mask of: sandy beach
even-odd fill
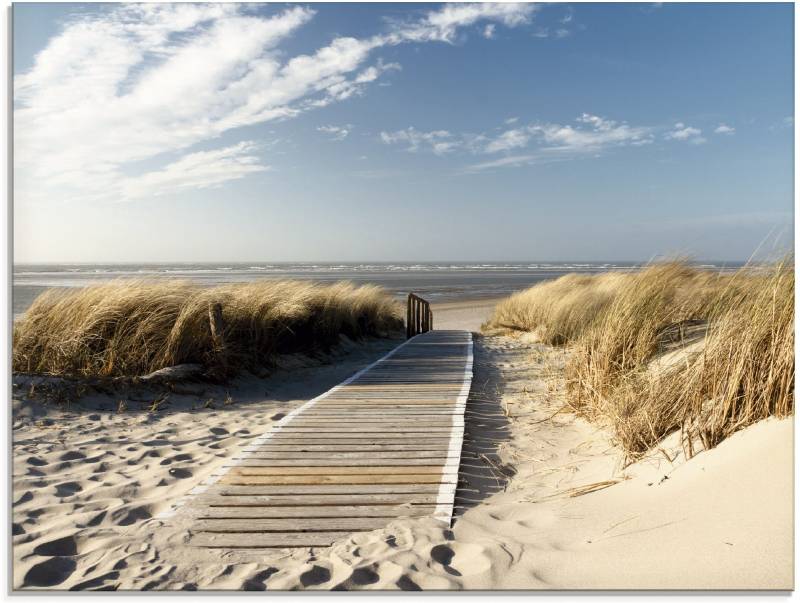
[[[792,420],[767,420],[740,432],[716,448],[686,461],[675,438],[667,438],[652,454],[624,468],[620,451],[609,443],[609,434],[566,411],[559,371],[565,352],[536,342],[531,335],[477,335],[475,347],[475,376],[466,414],[466,433],[452,530],[430,518],[396,520],[384,529],[352,535],[329,548],[221,552],[186,546],[188,526],[179,514],[168,520],[155,518],[223,463],[234,452],[302,402],[326,390],[400,342],[395,340],[343,345],[324,363],[286,357],[283,368],[269,377],[240,379],[227,388],[190,386],[170,398],[170,405],[155,413],[138,409],[133,395],[122,412],[116,398],[97,394],[63,410],[41,405],[31,381],[18,378],[14,397],[13,587],[18,588],[93,589],[604,589],[659,588],[789,589],[793,587],[792,486]],[[489,314],[492,304],[482,301],[435,306],[436,326],[476,330]]]

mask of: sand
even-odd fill
[[[793,588],[792,420],[764,420],[687,461],[672,435],[644,460],[625,468],[606,431],[565,411],[559,369],[565,354],[522,336],[489,335],[476,338],[474,385],[467,408],[467,422],[455,521],[451,529],[432,519],[399,520],[378,531],[355,534],[329,548],[245,552],[195,549],[185,546],[189,527],[179,514],[167,521],[154,518],[280,416],[375,359],[397,342],[374,342],[365,347],[347,346],[326,364],[315,364],[296,358],[271,377],[243,379],[228,388],[171,396],[169,407],[153,414],[132,407],[148,402],[131,400],[127,411],[117,412],[113,396],[84,398],[83,409],[58,410],[27,398],[29,383],[15,388],[14,417],[13,587],[20,588],[215,589],[600,589]],[[472,311],[464,304],[435,308],[436,327],[475,328],[489,315],[486,305],[479,302]],[[201,408],[211,396],[215,408]]]

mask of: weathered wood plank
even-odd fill
[[[362,495],[367,494],[413,494],[420,493],[437,494],[439,490],[438,484],[363,484],[355,486],[351,484],[299,485],[264,484],[256,485],[220,484],[208,494],[229,495],[263,495],[286,494],[294,495],[303,494],[323,495],[330,494]]]
[[[386,494],[364,493],[340,494],[256,494],[246,493],[238,495],[228,494],[224,495],[211,493],[198,496],[196,500],[198,504],[213,507],[280,507],[286,510],[297,508],[307,509],[312,514],[325,507],[345,505],[354,508],[361,506],[393,506],[416,505],[430,506],[436,504],[437,494],[432,492],[416,492],[414,493],[390,493]]]
[[[231,468],[227,475],[252,476],[265,476],[269,475],[280,476],[322,475],[329,476],[349,475],[366,476],[373,475],[381,476],[433,474],[439,476],[443,471],[443,465],[437,465],[376,467],[364,466],[326,467],[303,466],[302,461],[298,461],[294,467],[257,466],[258,467],[240,465]]]
[[[353,518],[327,517],[325,518],[283,518],[279,519],[261,518],[239,519],[232,518],[216,519],[200,519],[195,522],[192,529],[204,532],[243,533],[282,532],[348,531],[346,532],[372,530],[386,526],[387,521],[386,517],[361,517]]]
[[[342,532],[308,532],[251,534],[244,540],[240,534],[208,533],[198,533],[192,536],[190,542],[191,546],[206,548],[249,548],[253,549],[264,548],[320,547],[326,547],[341,539],[348,537],[353,531],[344,531]]]
[[[317,452],[287,451],[266,451],[258,450],[251,453],[245,457],[240,455],[232,458],[235,460],[244,458],[256,461],[262,460],[287,461],[294,463],[296,459],[309,460],[353,461],[357,460],[383,462],[390,460],[404,461],[423,461],[435,459],[446,459],[447,451],[443,448],[437,451],[426,452],[413,450],[387,451],[356,451],[352,452],[334,451]]]
[[[233,473],[228,473],[220,479],[220,483],[235,485],[316,485],[341,484],[355,485],[378,484],[439,484],[448,481],[448,476],[440,474],[410,474],[388,475],[371,475],[365,474],[355,475],[244,475]]]
[[[204,510],[200,519],[276,519],[299,518],[312,519],[354,517],[391,518],[404,517],[413,517],[429,515],[435,511],[435,505],[389,504],[385,505],[360,505],[299,506],[288,507],[262,506],[210,506]]]
[[[464,387],[469,381],[470,336],[467,332],[439,331],[417,336],[387,358],[275,426],[269,433],[248,444],[214,476],[216,483],[199,489],[193,504],[195,521],[189,543],[197,547],[262,548],[305,546],[327,546],[353,532],[380,528],[396,517],[432,515],[449,519],[458,477],[459,448],[463,437]],[[429,330],[432,318],[425,303],[416,301],[415,329]]]
[[[449,435],[452,430],[452,425],[442,426],[416,426],[398,425],[397,429],[393,430],[384,425],[352,427],[334,424],[328,427],[317,426],[287,425],[275,429],[282,434],[323,434],[328,437],[349,437],[360,436],[366,438],[376,434],[389,437],[419,437],[411,434],[445,434]]]
[[[406,466],[415,465],[426,466],[437,465],[442,466],[447,458],[445,453],[437,457],[415,458],[332,458],[325,459],[309,458],[297,455],[287,459],[281,459],[258,457],[250,457],[240,460],[236,460],[236,466],[245,467],[326,467],[330,468],[342,466],[351,467],[366,467],[387,468],[397,466]]]
[[[270,439],[260,444],[245,447],[245,450],[298,450],[302,452],[334,452],[338,451],[345,452],[376,451],[383,450],[387,451],[412,450],[422,451],[431,450],[448,450],[448,440],[441,438],[434,441],[419,443],[405,441],[397,442],[354,442],[347,440],[339,440],[335,442],[327,439],[321,443],[309,442],[308,440],[292,441]]]

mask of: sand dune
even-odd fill
[[[339,357],[336,364],[292,369],[268,379],[241,382],[230,392],[236,403],[211,409],[186,410],[210,396],[223,401],[228,393],[220,390],[178,400],[184,406],[173,412],[44,411],[35,403],[15,401],[14,460],[14,588],[225,589],[499,589],[756,588],[787,589],[793,588],[792,420],[766,420],[736,434],[716,448],[685,460],[673,436],[635,465],[620,467],[621,452],[609,442],[609,433],[564,411],[559,369],[564,353],[524,337],[491,335],[476,338],[475,379],[467,410],[467,425],[455,519],[452,529],[430,518],[395,521],[384,529],[352,535],[327,549],[224,551],[186,547],[191,524],[179,514],[166,521],[154,517],[215,469],[227,457],[301,401],[329,387],[386,350],[387,344],[374,344]]]

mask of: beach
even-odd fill
[[[537,342],[530,334],[476,334],[474,379],[466,414],[466,433],[452,530],[432,518],[400,519],[379,530],[354,534],[328,548],[220,552],[186,546],[188,526],[179,514],[167,521],[157,517],[220,466],[234,452],[287,413],[397,345],[398,340],[376,340],[365,346],[347,343],[325,362],[286,357],[283,368],[267,378],[246,378],[226,387],[182,391],[164,411],[119,410],[116,398],[98,395],[66,410],[54,410],[28,400],[31,382],[19,382],[14,394],[14,588],[215,589],[593,589],[792,588],[792,421],[769,419],[736,434],[716,448],[686,461],[675,437],[664,441],[653,453],[628,467],[604,430],[564,410],[563,385],[558,374],[565,352]],[[476,330],[489,317],[492,305],[482,301],[434,305],[435,327]]]

